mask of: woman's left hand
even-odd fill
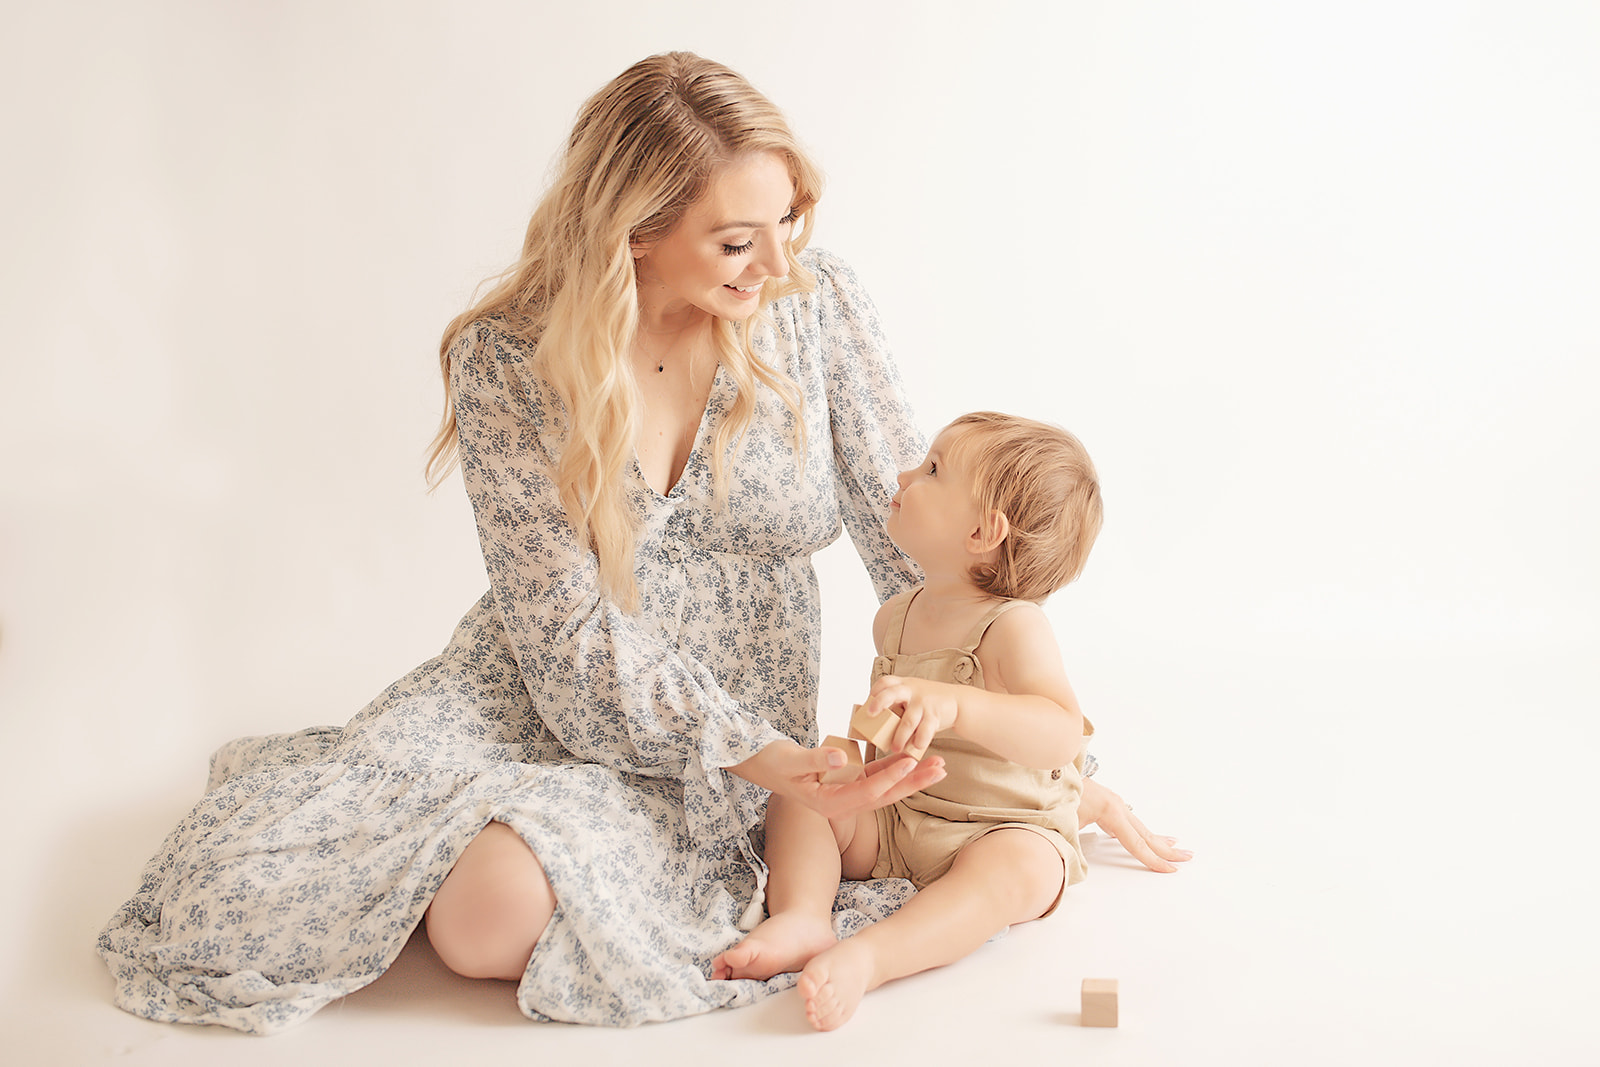
[[[843,767],[846,759],[842,751],[832,748],[805,749],[788,740],[771,743],[748,760],[727,769],[772,792],[797,801],[831,819],[846,819],[892,803],[942,779],[946,774],[942,757],[929,757],[919,761],[904,755],[877,760],[866,766],[866,775],[846,783],[822,783],[823,773]]]

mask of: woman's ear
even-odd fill
[[[644,257],[649,252],[651,245],[647,243],[641,242],[634,240],[630,240],[630,249],[633,259],[636,261]]]
[[[1009,521],[1003,512],[991,509],[983,523],[970,534],[967,543],[968,551],[975,555],[984,555],[997,549],[1005,540],[1009,533]]]

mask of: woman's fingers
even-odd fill
[[[901,787],[910,786],[906,795],[919,791],[943,779],[947,773],[942,757],[922,758],[920,751],[910,753],[917,761],[907,776],[901,783]]]
[[[945,774],[942,758],[936,757],[919,762],[903,756],[875,761],[869,765],[865,776],[853,782],[818,787],[816,808],[832,818],[853,815],[887,805],[912,794],[943,778]]]
[[[844,767],[849,760],[845,753],[840,749],[825,745],[810,751],[810,757],[815,765],[815,773],[820,775]]]

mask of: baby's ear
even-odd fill
[[[1009,534],[1009,521],[1003,512],[991,509],[982,525],[975,529],[968,539],[968,551],[976,555],[983,555],[993,551],[1001,545]]]

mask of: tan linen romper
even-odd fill
[[[1082,788],[1082,752],[1071,765],[1052,770],[1023,767],[947,730],[936,733],[928,752],[944,757],[947,774],[943,780],[892,805],[876,810],[880,849],[871,877],[906,877],[921,889],[948,872],[960,848],[986,834],[1002,828],[1023,828],[1040,834],[1061,853],[1065,872],[1064,887],[1084,880],[1087,868],[1078,840],[1077,807]],[[985,614],[961,647],[902,654],[900,645],[906,614],[920,588],[902,596],[885,634],[883,652],[873,663],[872,680],[887,674],[983,687],[983,673],[975,652],[992,622],[1021,601],[1004,601]],[[1085,718],[1084,735],[1092,735],[1093,727]],[[1051,914],[1061,902],[1059,897],[1044,914]]]

